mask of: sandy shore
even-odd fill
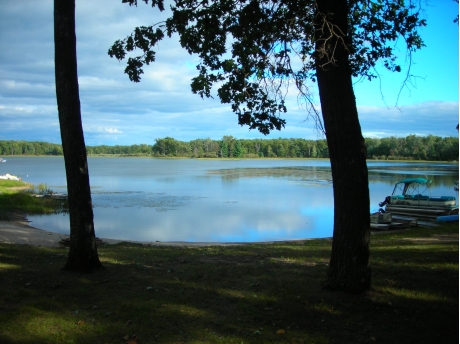
[[[8,221],[0,221],[0,243],[17,244],[26,244],[36,246],[42,246],[53,247],[58,246],[58,241],[61,239],[59,234],[37,229],[30,226],[26,222]]]
[[[33,246],[56,247],[61,247],[58,241],[69,237],[69,235],[61,234],[47,231],[30,226],[27,221],[0,221],[0,243],[13,244],[24,244]],[[147,245],[170,246],[218,246],[243,245],[248,243],[237,243],[201,242],[151,242],[129,241],[129,242]],[[447,235],[440,235],[428,238],[412,238],[406,240],[431,242],[442,241],[459,241],[459,233]],[[116,244],[122,242],[127,242],[127,240],[120,240],[105,238],[100,238],[103,244]],[[301,244],[309,239],[290,241]],[[257,242],[257,244],[263,244],[274,243],[272,242]],[[378,234],[379,232],[376,233],[372,232],[372,234]]]
[[[59,240],[66,238],[70,236],[39,229],[28,225],[27,221],[0,221],[0,243],[17,244],[25,244],[33,246],[59,247]],[[103,239],[103,242],[109,244],[115,244],[121,241],[118,240]]]
[[[15,244],[24,244],[33,246],[56,247],[61,247],[58,242],[62,239],[68,238],[70,236],[64,234],[56,233],[36,228],[29,225],[27,221],[0,221],[0,243]],[[168,246],[218,246],[241,245],[246,243],[230,243],[208,242],[151,242],[129,241],[129,242],[147,245]],[[120,240],[105,238],[100,238],[103,244],[116,244],[122,242],[127,242],[127,240]]]

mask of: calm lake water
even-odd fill
[[[95,230],[98,237],[141,241],[235,242],[248,242],[331,237],[333,228],[333,201],[332,184],[329,161],[291,160],[216,160],[88,157],[94,213]],[[458,164],[397,163],[391,162],[368,162],[369,170],[371,212],[379,210],[378,203],[391,193],[396,182],[409,176],[427,176],[434,180],[431,194],[457,196],[453,188],[455,182],[459,180]],[[0,165],[0,174],[8,173],[22,177],[24,181],[37,185],[43,183],[55,192],[66,193],[66,182],[63,157],[6,157],[7,162]],[[28,216],[32,226],[60,233],[69,233],[69,217],[63,214],[47,216]]]

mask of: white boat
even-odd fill
[[[7,161],[2,158],[0,158],[0,162],[6,163],[5,162]]]
[[[22,178],[8,174],[4,174],[6,175],[0,175],[0,179],[9,180],[13,180],[20,181],[21,179]]]
[[[425,178],[407,178],[396,183],[392,195],[386,197],[384,201],[379,203],[379,207],[385,207],[385,212],[390,212],[394,214],[398,214],[429,217],[435,218],[439,216],[446,215],[458,214],[458,209],[456,197],[452,196],[439,196],[423,195],[429,188],[432,184],[432,180]]]

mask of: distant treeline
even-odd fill
[[[87,146],[87,152],[89,156],[100,155],[114,155],[137,156],[172,157],[211,158],[264,158],[328,158],[329,156],[326,140],[286,139],[237,139],[231,136],[224,136],[221,140],[203,139],[198,139],[187,142],[177,140],[170,137],[156,139],[154,145],[145,144],[126,146]],[[446,137],[410,135],[404,138],[391,137],[379,139],[375,138],[365,138],[368,159],[389,160],[420,160],[449,161],[458,160],[459,154],[459,137]],[[14,141],[0,141],[0,155],[4,156],[11,155],[62,155],[63,153],[61,145],[42,142]]]

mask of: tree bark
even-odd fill
[[[69,205],[70,231],[70,248],[67,261],[63,269],[78,272],[88,272],[102,267],[98,257],[95,236],[92,205],[86,151],[82,127],[77,70],[76,40],[75,29],[75,0],[54,0],[55,71],[57,103],[66,173]]]
[[[330,157],[333,182],[334,206],[334,225],[332,251],[328,274],[324,287],[328,289],[358,293],[370,289],[371,273],[369,264],[370,208],[367,167],[366,162],[366,147],[361,131],[353,88],[347,46],[348,40],[347,36],[348,26],[347,21],[348,5],[346,0],[316,0],[317,5],[316,18],[316,52],[315,60],[320,99]]]

